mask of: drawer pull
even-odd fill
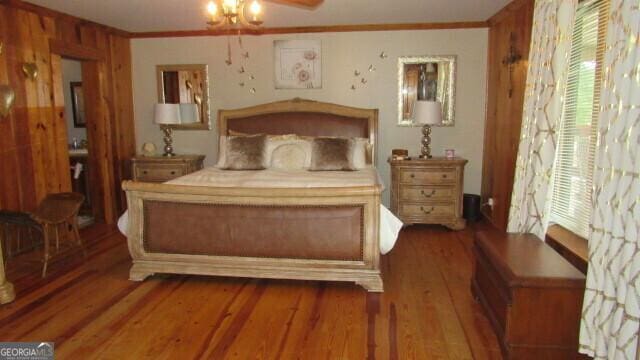
[[[420,209],[423,213],[428,214],[430,214],[436,209],[433,207],[432,206],[430,210],[425,210],[423,206],[421,206]]]
[[[144,170],[143,173],[144,174],[146,174],[144,175],[148,174],[148,171]]]
[[[410,176],[411,178],[415,178],[415,174],[411,173]]]
[[[447,178],[447,174],[442,174],[442,178],[445,179]]]
[[[431,191],[432,192],[428,194],[423,190],[421,190],[421,194],[426,197],[429,198],[433,196],[434,194],[435,196],[436,191],[435,189]]]
[[[175,171],[171,171],[171,175],[175,175],[177,173]]]

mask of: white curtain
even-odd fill
[[[589,240],[589,261],[580,335],[580,351],[598,359],[635,359],[637,355],[638,335],[640,324],[640,177],[640,0],[611,0],[608,22],[600,114],[593,196],[594,208]]]
[[[572,29],[578,0],[537,0],[535,4],[529,65],[526,84],[522,125],[516,165],[516,169],[507,231],[532,233],[543,239],[547,228],[550,205],[550,190],[557,143],[557,129],[562,113],[562,101],[565,90],[570,52]]]

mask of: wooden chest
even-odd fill
[[[496,231],[477,233],[474,248],[476,261],[472,283],[472,292],[483,307],[497,335],[504,356],[508,359],[571,359],[580,358],[577,351],[580,319],[585,282],[585,276],[546,244],[532,234],[508,234]]]
[[[462,205],[464,170],[467,160],[456,158],[451,160],[439,157],[434,157],[430,159],[389,160],[392,175],[391,198],[391,211],[405,223],[440,224],[456,230],[464,229],[466,223],[462,216]]]
[[[165,182],[196,171],[202,169],[203,165],[204,155],[177,155],[172,157],[154,156],[137,156],[132,159],[132,176],[134,181],[149,182]]]

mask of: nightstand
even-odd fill
[[[392,181],[391,190],[391,211],[405,223],[410,224],[418,223],[425,224],[440,224],[454,230],[465,229],[466,223],[462,216],[462,208],[464,169],[467,160],[459,158],[449,159],[442,157],[434,157],[430,159],[390,160]]]
[[[156,156],[136,156],[131,159],[132,165],[132,176],[134,181],[147,182],[165,182],[196,171],[202,169],[203,165],[204,155],[177,155],[172,157]]]

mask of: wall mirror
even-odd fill
[[[192,124],[176,125],[171,125],[172,129],[195,130],[210,130],[210,114],[208,82],[208,67],[204,64],[185,64],[183,65],[157,65],[157,73],[158,103],[194,103],[198,106],[200,122]]]
[[[442,104],[443,112],[442,126],[454,126],[455,92],[456,62],[456,56],[451,56],[422,56],[400,57],[398,61],[398,124],[404,126],[416,126],[421,124],[414,123],[413,116],[414,105],[417,100],[437,101]]]

